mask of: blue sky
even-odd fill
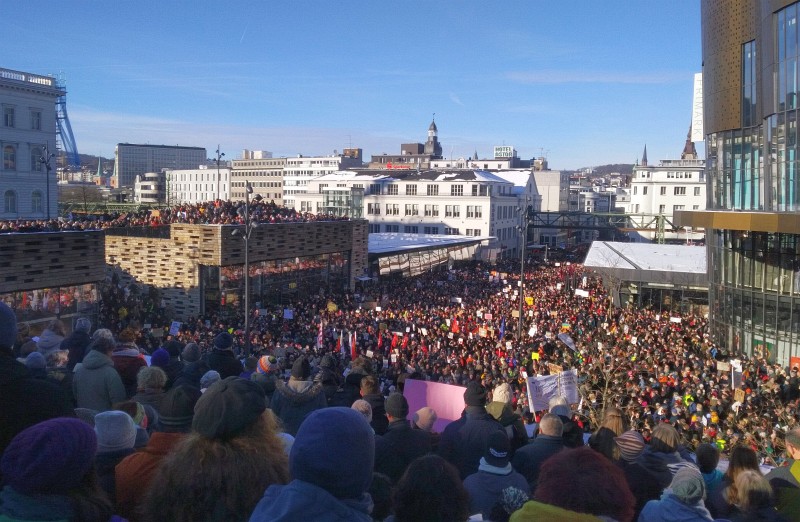
[[[112,157],[116,142],[204,146],[211,156],[219,143],[227,158],[239,158],[243,149],[270,150],[275,156],[325,154],[351,146],[363,148],[365,155],[399,152],[401,142],[423,142],[434,112],[445,157],[490,156],[494,145],[514,145],[524,159],[545,153],[553,169],[571,169],[609,163],[633,163],[647,144],[649,162],[679,157],[691,119],[693,75],[701,69],[700,2],[687,0],[521,1],[387,1],[123,0],[27,0],[4,12],[1,67],[41,74],[63,75],[68,89],[67,107],[79,152]]]

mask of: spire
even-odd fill
[[[479,159],[478,156],[477,150],[475,150],[473,158],[473,160],[477,160]]]
[[[681,159],[697,159],[697,152],[694,144],[691,140],[692,127],[690,122],[689,129],[683,151],[681,155]]]
[[[102,178],[103,173],[102,166],[102,158],[98,156],[98,165],[96,175],[97,178]]]
[[[435,123],[435,113],[433,113],[433,118],[428,130],[430,135],[430,132],[437,133],[438,131],[437,127]]]
[[[641,165],[644,166],[648,166],[647,153],[646,144],[645,144],[643,153],[641,161]]]

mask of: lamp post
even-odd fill
[[[525,257],[527,246],[527,234],[529,223],[528,209],[530,197],[526,198],[524,207],[518,208],[521,218],[521,224],[518,229],[521,237],[521,264],[519,290],[519,311],[518,334],[518,339],[521,344],[522,340],[522,329],[524,314],[524,289],[525,267]]]
[[[249,241],[251,233],[258,225],[250,220],[249,205],[249,198],[253,190],[248,180],[246,181],[245,202],[245,222],[244,233],[237,229],[232,232],[232,235],[241,235],[245,245],[244,262],[244,281],[245,285],[244,294],[245,336],[245,356],[250,356],[250,315],[249,296],[250,298],[249,283],[250,279],[249,274]],[[260,195],[255,197],[260,200]]]
[[[47,213],[47,219],[50,220],[51,218],[50,193],[50,173],[52,169],[50,162],[55,157],[55,153],[50,153],[47,145],[45,145],[43,155],[39,157],[39,162],[45,166],[46,172],[46,191]]]
[[[215,154],[217,155],[215,160],[217,169],[217,182],[216,199],[219,200],[220,198],[220,164],[221,158],[225,156],[225,152],[220,152],[220,147],[219,144]]]

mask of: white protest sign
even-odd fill
[[[555,375],[528,377],[527,383],[530,411],[541,411],[548,408],[550,399],[556,396],[565,396],[569,404],[577,404],[580,398],[579,397],[577,385],[577,370],[573,369],[572,370],[564,371]]]
[[[679,324],[682,322],[682,318],[680,317],[670,317],[670,322]]]

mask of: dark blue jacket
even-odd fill
[[[440,444],[440,454],[458,468],[462,480],[468,476],[478,471],[479,463],[488,446],[488,439],[493,432],[498,431],[505,433],[503,426],[490,415],[486,411],[484,407],[476,407],[468,406],[466,410],[465,419],[462,426],[454,433],[455,427],[448,432],[449,424],[445,429]],[[445,442],[445,435],[447,435],[447,450],[449,458],[442,453],[442,446]]]
[[[394,484],[398,481],[410,463],[417,458],[431,452],[431,439],[426,431],[411,429],[410,421],[403,419],[390,422],[384,436],[376,438],[375,459],[375,471],[386,474]]]
[[[531,487],[531,491],[535,489],[542,463],[550,457],[564,449],[563,437],[558,436],[538,435],[532,442],[520,448],[516,451],[512,460],[513,468],[525,477]]]
[[[325,490],[313,484],[299,480],[294,480],[287,485],[273,485],[268,488],[250,518],[250,522],[276,522],[305,521],[326,522],[371,522],[372,501],[370,495],[365,493],[361,499],[346,500],[338,499]]]

